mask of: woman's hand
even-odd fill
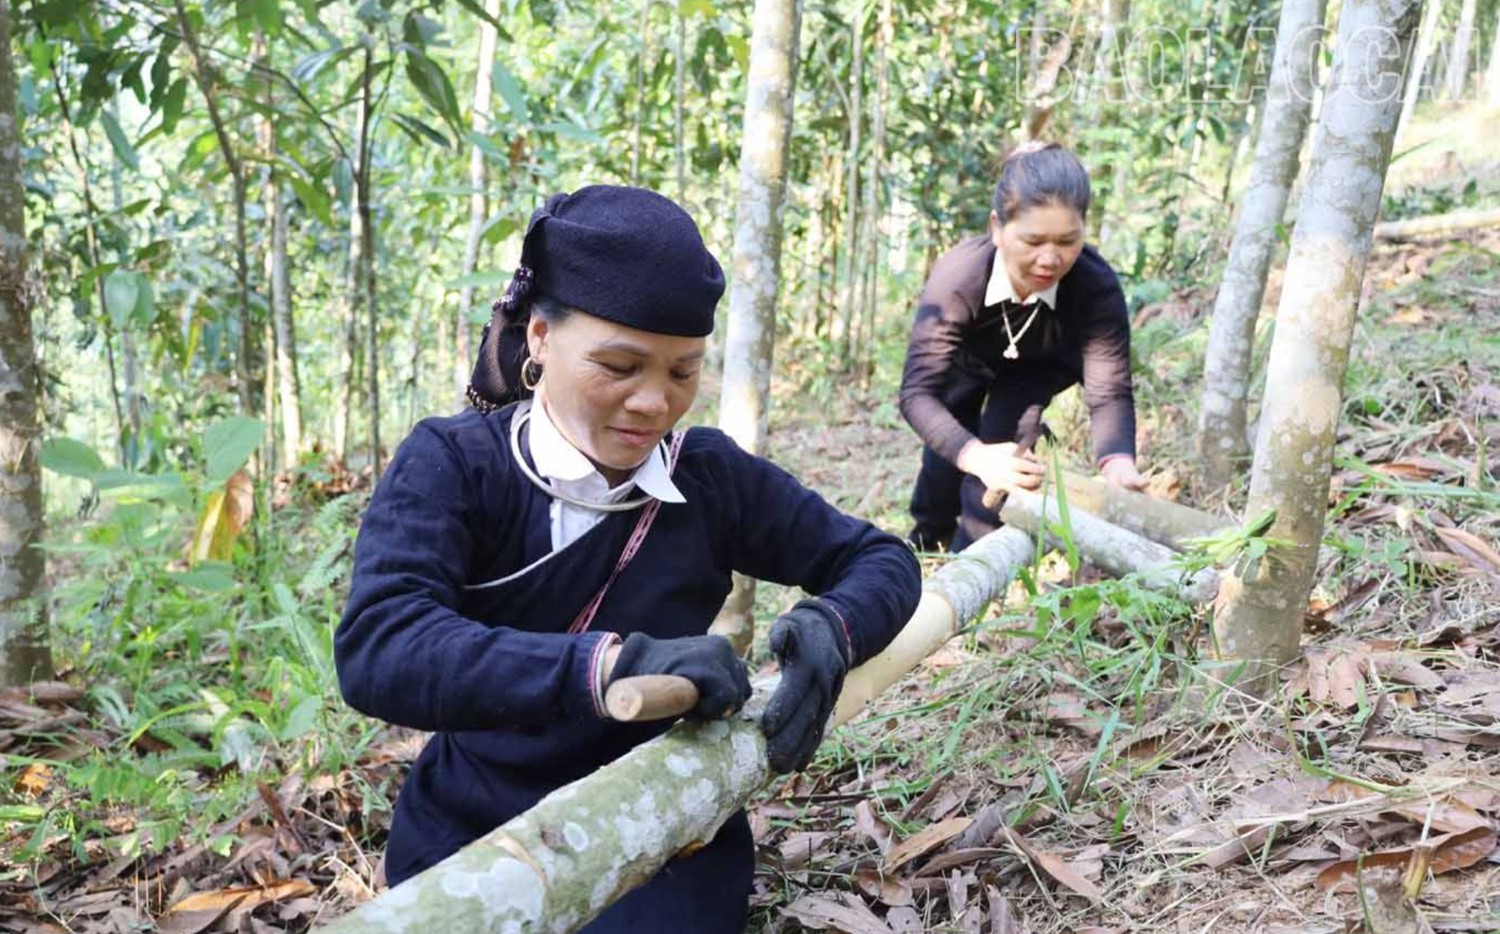
[[[752,694],[745,663],[736,655],[727,639],[718,635],[706,635],[659,639],[637,632],[628,635],[618,649],[610,648],[605,660],[606,684],[625,677],[659,674],[680,676],[692,681],[698,692],[699,702],[689,716],[699,719],[719,719],[738,711]]]
[[[1107,459],[1099,469],[1108,484],[1114,488],[1128,491],[1141,492],[1147,488],[1147,479],[1138,471],[1134,458],[1127,456],[1118,456]]]
[[[773,771],[780,773],[803,770],[812,761],[840,693],[850,660],[851,650],[844,627],[814,600],[803,600],[776,620],[769,633],[769,646],[780,664],[782,680],[762,714],[761,726],[767,740],[767,757]]]
[[[1045,473],[1043,465],[1029,453],[1021,453],[1016,442],[986,444],[977,440],[968,443],[960,453],[957,464],[960,469],[979,478],[989,490],[1001,490],[1008,493],[1017,490],[1036,490],[1041,486]]]

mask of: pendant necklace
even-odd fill
[[[1042,304],[1038,299],[1033,304],[1033,310],[1017,333],[1012,333],[1008,313],[1002,311],[1001,317],[1009,343],[1002,355],[1006,358],[1012,360],[1019,359],[1020,355],[1017,345],[1018,341],[1025,335],[1036,319]]]

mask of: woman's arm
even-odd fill
[[[956,358],[978,311],[974,303],[981,300],[970,294],[984,285],[969,280],[982,276],[984,251],[967,241],[939,260],[923,290],[909,340],[898,401],[903,416],[927,445],[948,461],[956,463],[962,449],[975,436],[954,417],[944,400],[951,381]]]
[[[724,456],[720,483],[726,484],[725,534],[728,559],[733,569],[764,580],[799,586],[828,605],[841,623],[851,650],[850,666],[857,665],[883,650],[910,617],[920,596],[920,569],[907,544],[868,523],[837,510],[782,469],[764,459],[744,453],[725,436],[720,436]]]
[[[335,639],[335,659],[343,696],[355,709],[390,722],[430,731],[478,730],[523,722],[539,723],[564,717],[601,717],[599,672],[606,650],[617,638],[608,633],[561,634],[528,632],[469,619],[456,612],[475,542],[472,532],[479,509],[478,471],[472,473],[448,432],[423,421],[398,450],[370,502],[357,539],[351,593]],[[493,535],[515,534],[502,526]]]

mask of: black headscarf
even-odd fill
[[[524,397],[520,373],[527,356],[526,329],[535,299],[544,294],[563,306],[641,330],[677,336],[705,336],[713,331],[715,308],[725,288],[723,269],[706,247],[691,216],[664,196],[644,189],[618,186],[589,186],[570,194],[554,194],[532,215],[523,239],[521,261],[502,298],[494,304],[467,392],[471,404],[486,412]]]

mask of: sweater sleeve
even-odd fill
[[[456,611],[475,542],[475,528],[486,527],[491,535],[505,532],[485,525],[497,521],[477,507],[482,472],[470,470],[450,436],[423,421],[401,445],[373,495],[357,538],[351,591],[334,643],[338,679],[346,701],[356,709],[389,722],[430,731],[460,731],[598,715],[594,680],[600,653],[613,636],[607,633],[538,633],[480,623]]]
[[[757,578],[800,587],[831,605],[843,620],[851,645],[854,666],[883,650],[911,617],[921,594],[920,568],[909,546],[867,522],[842,513],[787,473],[767,460],[744,453],[725,436],[727,468],[732,492],[731,524],[725,537],[733,569]]]
[[[974,436],[952,415],[943,399],[953,374],[953,367],[960,347],[977,313],[957,286],[952,264],[940,260],[923,291],[910,336],[899,395],[899,405],[902,415],[928,447],[950,462],[956,462],[959,452]]]
[[[1130,355],[1129,319],[1123,292],[1113,272],[1109,271],[1108,277],[1088,299],[1089,308],[1082,348],[1083,397],[1089,412],[1095,457],[1098,464],[1115,455],[1135,456],[1135,417]]]

